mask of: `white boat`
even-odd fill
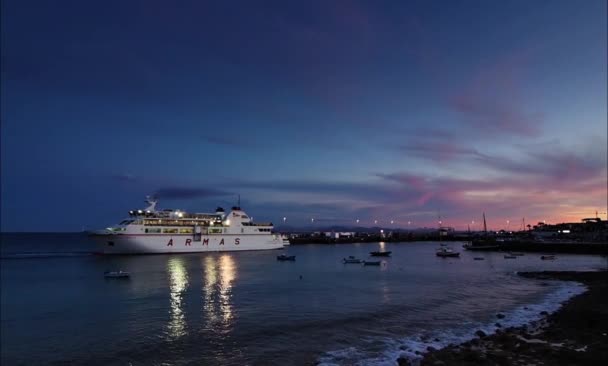
[[[460,255],[460,253],[459,252],[455,252],[450,248],[443,246],[442,246],[436,250],[436,256],[441,257],[445,257],[443,258],[450,257],[459,257]]]
[[[250,217],[239,207],[233,207],[230,213],[226,215],[223,209],[218,207],[215,213],[189,213],[181,210],[167,209],[160,211],[156,210],[157,201],[149,198],[145,201],[149,204],[145,209],[129,211],[130,218],[124,220],[117,225],[101,230],[89,232],[90,237],[96,241],[100,252],[106,254],[127,254],[172,253],[262,250],[276,249],[283,248],[287,239],[278,234],[272,234],[273,223],[254,223]]]
[[[360,259],[358,259],[353,256],[349,256],[348,258],[343,258],[343,263],[346,264],[361,264],[363,261]]]

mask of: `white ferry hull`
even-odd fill
[[[199,241],[195,241],[193,235],[134,234],[94,234],[90,235],[97,243],[99,253],[108,254],[144,254],[209,252],[232,251],[263,250],[279,249],[284,247],[284,241],[280,235],[239,235],[235,234],[211,235],[202,235]]]

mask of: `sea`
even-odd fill
[[[527,253],[514,259],[505,259],[503,253],[484,253],[463,251],[460,243],[452,242],[448,245],[461,253],[461,258],[440,258],[436,256],[437,242],[373,243],[326,245],[293,245],[282,250],[161,255],[106,256],[94,254],[94,246],[84,234],[2,234],[0,247],[1,315],[0,320],[2,365],[386,365],[396,365],[398,357],[405,357],[416,363],[429,346],[436,348],[473,338],[477,329],[489,333],[500,327],[519,325],[539,319],[541,311],[554,311],[567,299],[586,290],[577,283],[526,279],[516,276],[517,271],[563,270],[597,270],[607,268],[607,257],[559,254],[554,261],[540,260],[541,253]],[[369,260],[369,251],[392,251],[379,267],[342,263],[343,258],[350,256]],[[104,271],[123,270],[131,273],[130,279],[106,279]],[[277,261],[277,254],[296,255],[294,263]]]

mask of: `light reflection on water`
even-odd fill
[[[170,320],[168,326],[168,330],[169,336],[174,339],[187,335],[185,315],[183,305],[183,298],[188,286],[188,277],[186,268],[182,257],[171,257],[167,264],[167,268],[169,276],[170,288]]]
[[[213,256],[208,256],[203,259],[203,286],[202,290],[203,302],[203,318],[209,328],[219,325],[228,328],[232,325],[234,304],[233,303],[232,295],[233,282],[236,278],[236,272],[237,268],[236,263],[231,255],[224,254],[219,257]]]
[[[352,349],[359,353],[330,360],[342,365],[365,364],[361,359],[374,359],[391,353],[395,344],[399,353],[402,340],[445,331],[458,332],[472,324],[494,324],[496,313],[512,314],[517,307],[540,303],[556,289],[555,284],[518,278],[514,271],[565,270],[586,270],[606,268],[606,257],[558,254],[556,261],[542,261],[539,253],[528,253],[514,260],[504,260],[504,253],[470,253],[451,242],[452,247],[461,251],[461,259],[436,258],[435,251],[439,243],[386,243],[345,245],[305,245],[288,247],[284,253],[297,256],[297,262],[276,262],[277,252],[209,253],[159,256],[100,256],[12,260],[1,260],[2,287],[0,327],[2,332],[2,364],[83,364],[146,365],[283,365],[288,360],[293,364],[313,364],[329,352]],[[387,264],[380,266],[343,265],[342,259],[351,255],[367,260],[382,260]],[[103,278],[103,271],[123,268],[132,273],[131,279],[116,281]],[[391,258],[371,258],[369,251],[392,250]],[[41,253],[48,245],[61,247],[64,239],[42,242]],[[73,245],[76,251],[81,240],[75,237]],[[485,256],[485,261],[474,261],[475,256]],[[39,298],[45,298],[45,305],[40,307]],[[514,322],[518,317],[507,315]],[[23,241],[13,244],[19,248]]]

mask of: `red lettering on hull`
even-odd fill
[[[189,239],[186,239],[185,245],[187,246],[191,246],[191,241],[193,240]]]
[[[237,238],[235,240],[235,245],[239,245],[240,244],[240,240],[241,239]]]
[[[203,239],[202,245],[203,244],[204,245],[208,245],[209,243],[209,239]]]
[[[173,242],[172,237],[167,244],[167,246],[173,246]]]

